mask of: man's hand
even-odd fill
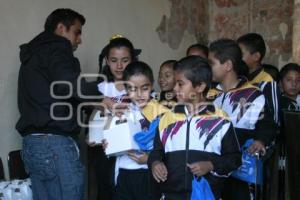
[[[136,151],[130,151],[127,153],[130,158],[139,164],[146,164],[148,159],[148,154],[147,154],[144,152],[139,152],[138,155]]]
[[[266,149],[264,143],[258,140],[255,140],[252,145],[248,148],[248,152],[251,154],[255,154],[257,153],[263,155],[267,154],[266,153]]]
[[[102,102],[103,103],[106,105],[109,110],[112,110],[113,107],[115,103],[114,104],[114,100],[113,102],[109,97],[105,97]]]
[[[168,175],[167,169],[164,163],[159,161],[155,161],[154,163],[153,161],[151,168],[154,179],[159,183],[159,182],[163,182],[167,180],[167,173]]]
[[[102,102],[106,105],[109,110],[116,115],[116,116],[121,117],[128,108],[128,103],[116,103],[109,98],[110,97],[105,97]]]
[[[89,147],[90,146],[91,147],[102,146],[102,144],[100,143],[90,142],[88,136],[85,140]]]
[[[200,176],[204,175],[213,170],[213,165],[211,161],[199,161],[201,162],[196,162],[191,164],[187,164],[187,168],[188,166],[193,175]]]
[[[103,139],[101,143],[101,145],[104,151],[104,153],[108,145],[108,141],[107,143],[106,139]]]
[[[121,117],[128,109],[128,103],[115,103],[113,106],[112,111],[117,117],[121,118]]]

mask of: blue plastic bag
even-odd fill
[[[242,164],[238,169],[234,171],[231,175],[233,177],[246,182],[254,184],[262,185],[263,181],[263,165],[262,161],[255,156],[248,153],[247,150],[251,144],[255,141],[252,139],[250,139],[246,141],[246,142],[242,147]]]
[[[144,151],[151,151],[153,148],[153,142],[155,135],[156,134],[160,119],[158,118],[156,118],[150,123],[149,128],[147,131],[143,131],[139,132],[134,135],[134,138],[140,149]]]
[[[192,189],[191,200],[215,200],[214,196],[212,192],[209,184],[207,180],[203,177],[198,178],[194,176],[194,178],[192,182]],[[201,180],[198,180],[199,179]]]

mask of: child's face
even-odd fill
[[[123,79],[123,72],[127,66],[131,61],[130,51],[127,47],[123,47],[117,48],[118,47],[110,49],[108,57],[106,61],[109,66],[111,72],[113,76],[115,81],[119,80],[119,81]]]
[[[148,102],[150,101],[151,97],[151,92],[153,88],[153,86],[149,78],[144,75],[133,75],[135,76],[131,76],[127,82],[128,82],[126,89],[129,96],[129,97],[134,104],[141,108],[145,107]]]
[[[173,90],[173,89],[175,85],[174,71],[171,66],[167,65],[163,65],[160,70],[159,73],[158,82],[161,89],[161,91],[169,91]]]
[[[239,46],[242,52],[242,58],[243,60],[247,65],[250,69],[253,68],[257,67],[258,63],[259,65],[259,59],[258,61],[255,55],[250,53],[250,52],[245,45],[240,43]]]
[[[192,82],[188,79],[186,78],[183,72],[175,72],[175,79],[176,83],[174,89],[178,102],[183,103],[193,103],[197,101],[198,99],[199,93],[198,88],[193,86]]]
[[[209,60],[212,70],[213,77],[213,81],[220,82],[222,82],[226,74],[226,70],[225,63],[223,64],[220,63],[219,59],[216,58],[214,53],[213,52],[209,52]]]
[[[284,93],[288,96],[294,98],[297,96],[300,91],[300,74],[298,72],[294,71],[289,71],[283,78],[281,82],[281,84],[283,92]]]

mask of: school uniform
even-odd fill
[[[296,111],[300,111],[300,95],[297,95],[296,99],[292,99],[288,97],[283,94],[280,97],[280,108],[281,110]]]
[[[115,173],[116,187],[113,200],[138,200],[143,199],[147,200],[153,199],[157,199],[156,194],[154,182],[152,178],[151,173],[148,169],[147,164],[139,164],[135,161],[130,158],[127,154],[123,154],[125,155],[118,156],[116,160]],[[146,131],[149,127],[151,122],[159,117],[169,109],[161,105],[155,100],[151,100],[142,110],[136,106],[132,102],[129,106],[129,111],[126,115],[126,118],[136,121],[136,120],[140,123],[142,130]]]
[[[239,141],[242,147],[246,141],[251,138],[263,142],[267,147],[275,137],[275,124],[266,104],[265,98],[261,91],[256,87],[252,85],[248,82],[246,80],[240,79],[240,81],[236,87],[226,92],[222,92],[218,95],[214,101],[215,105],[227,113],[232,122],[236,132]],[[226,181],[226,188],[224,188],[225,193],[223,197],[226,199],[234,200],[235,199],[249,199],[250,197],[248,183],[231,178]],[[220,85],[216,87],[221,91],[222,89]]]
[[[270,74],[268,74],[262,67],[250,74],[248,76],[249,83],[259,88],[265,96],[266,101],[266,105],[269,107],[271,114],[273,117],[274,122],[278,124],[279,122],[279,103],[280,91],[276,82],[272,77]]]
[[[163,91],[159,94],[159,103],[165,106],[170,109],[173,109],[177,103],[177,99],[175,93],[174,95],[170,95],[170,93]]]
[[[208,94],[207,92],[206,98],[210,101],[214,101],[222,92],[222,90],[218,84],[216,87],[209,89]]]
[[[241,155],[239,149],[239,145],[232,125],[226,114],[212,105],[206,105],[200,108],[199,112],[195,115],[191,116],[184,105],[179,105],[174,108],[174,112],[169,112],[163,115],[160,121],[159,130],[155,137],[153,150],[150,154],[148,161],[148,166],[151,167],[154,161],[160,161],[164,163],[168,171],[167,181],[159,183],[161,190],[167,200],[180,199],[180,200],[189,199],[192,191],[192,185],[193,175],[187,167],[187,163],[192,163],[200,161],[211,161],[215,169],[204,176],[208,182],[216,199],[219,199],[223,181],[226,177],[241,164]]]

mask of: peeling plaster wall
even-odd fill
[[[294,3],[294,0],[169,0],[170,4],[170,17],[163,16],[160,24],[157,29],[160,40],[164,43],[166,42],[172,49],[177,49],[182,39],[182,35],[186,32],[193,35],[196,41],[204,43],[223,37],[235,39],[244,34],[250,32],[256,32],[261,34],[265,39],[267,46],[267,53],[264,62],[280,67],[290,61],[292,57],[292,37],[293,23],[292,19]]]
[[[300,0],[295,0],[294,5],[293,23],[293,55],[293,59],[296,63],[300,64]]]
[[[167,43],[170,48],[174,49],[178,48],[182,40],[185,33],[189,34],[194,36],[196,41],[204,43],[208,43],[208,32],[209,28],[208,11],[208,0],[169,0],[170,4],[170,16],[163,15],[161,21],[160,25],[156,29],[160,39],[163,43]]]
[[[256,32],[261,34],[265,39],[267,46],[267,54],[264,60],[264,62],[280,67],[291,60],[292,54],[292,28],[293,22],[292,20],[294,1],[292,0],[219,0],[210,1],[210,24],[209,39],[212,40],[222,37],[226,37],[236,39],[241,35],[250,32]]]

